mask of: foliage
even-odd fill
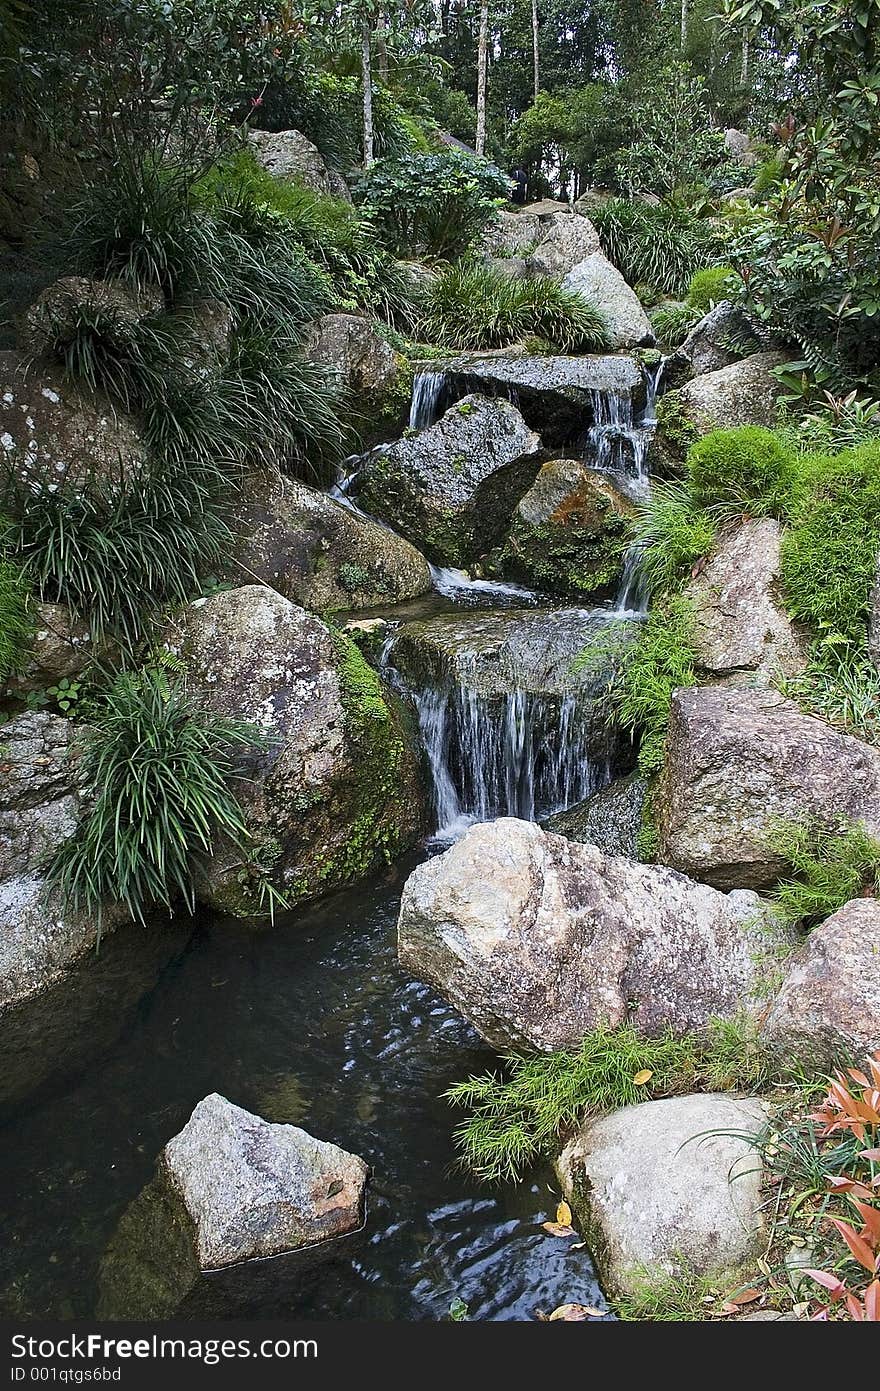
[[[880,745],[880,672],[867,652],[858,644],[825,646],[816,643],[805,671],[790,678],[778,679],[777,684],[782,693],[798,702],[805,711],[868,742]]]
[[[726,1090],[738,1086],[753,1088],[766,1085],[778,1072],[755,1038],[753,1027],[744,1019],[713,1022],[702,1035],[680,1036],[668,1030],[656,1038],[641,1037],[630,1025],[595,1030],[586,1036],[580,1049],[530,1056],[511,1054],[502,1059],[503,1071],[483,1074],[454,1085],[445,1095],[451,1104],[468,1108],[469,1116],[455,1131],[464,1162],[481,1178],[492,1181],[515,1179],[587,1117],[658,1097],[675,1095],[702,1088]]]
[[[34,631],[34,623],[31,611],[30,584],[27,576],[20,566],[9,560],[0,557],[0,684],[23,669],[27,662]],[[7,529],[4,521],[0,517],[0,541]]]
[[[222,718],[196,706],[178,685],[170,685],[162,670],[149,669],[116,677],[102,706],[94,708],[82,740],[81,767],[87,810],[75,834],[59,848],[48,869],[48,881],[70,911],[102,916],[110,905],[121,905],[140,922],[154,905],[171,910],[180,897],[192,912],[198,875],[222,836],[244,852],[250,842],[243,815],[229,784],[242,775],[241,752],[259,741],[253,729],[239,721]]]
[[[798,414],[793,411],[781,413],[779,427],[789,445],[800,453],[831,454],[877,440],[880,436],[880,400],[864,396],[854,390],[841,397],[826,391]]]
[[[688,453],[687,462],[689,489],[695,504],[718,511],[747,513],[752,516],[782,516],[786,510],[795,466],[793,456],[776,433],[759,426],[750,425],[727,430],[715,430],[693,444]]]
[[[546,341],[551,350],[566,353],[601,351],[608,346],[608,329],[602,314],[580,294],[564,289],[551,277],[515,278],[486,265],[460,263],[443,272],[428,292],[422,329],[427,339],[438,344],[464,350],[511,346],[531,334]]]
[[[592,215],[605,253],[632,286],[641,282],[666,295],[684,295],[695,271],[714,259],[712,238],[706,224],[684,209],[668,205],[655,206],[613,198],[597,209]]]
[[[674,198],[689,188],[706,183],[727,160],[723,132],[712,125],[707,104],[705,84],[685,63],[675,62],[660,72],[637,103],[632,118],[637,137],[617,161],[617,179],[628,193],[648,191],[666,198]]]
[[[841,823],[832,829],[815,822],[778,824],[769,840],[770,849],[785,859],[793,876],[782,880],[773,891],[773,899],[780,914],[788,923],[810,927],[822,921],[852,899],[875,891],[880,877],[880,843],[871,837],[863,825]]]
[[[692,308],[705,314],[715,305],[731,297],[737,283],[736,273],[728,266],[712,266],[695,272],[688,287],[687,302]]]
[[[654,607],[641,627],[636,642],[624,649],[609,695],[613,721],[616,725],[639,739],[639,769],[648,777],[660,770],[662,763],[672,695],[678,689],[696,684],[695,662],[696,654],[692,636],[693,618],[692,606],[683,596],[677,595]]]
[[[688,490],[683,484],[675,482],[654,483],[650,496],[638,505],[633,531],[634,541],[641,550],[640,570],[651,594],[657,596],[673,591],[701,559],[707,555],[715,540],[716,526],[712,518],[695,504]]]
[[[659,1276],[653,1272],[645,1271],[627,1281],[631,1288],[618,1294],[614,1302],[615,1311],[620,1319],[626,1321],[668,1322],[679,1321],[697,1322],[707,1317],[707,1305],[715,1305],[720,1294],[717,1283],[710,1278],[696,1275],[691,1270],[675,1275]]]
[[[420,253],[440,260],[461,255],[473,244],[487,226],[499,201],[508,194],[508,180],[489,162],[463,153],[447,151],[441,154],[413,155],[397,159],[379,159],[365,172],[355,189],[355,196],[380,226],[395,251],[408,257]]]
[[[678,347],[684,341],[691,329],[700,317],[700,313],[687,302],[666,300],[651,310],[649,316],[657,338],[662,343],[668,347]]]

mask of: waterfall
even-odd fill
[[[647,615],[648,597],[647,586],[641,569],[642,547],[638,544],[633,544],[627,549],[624,559],[622,574],[613,605],[613,614],[620,618],[641,618]]]
[[[634,411],[632,395],[598,390],[590,391],[592,422],[585,433],[584,453],[591,466],[601,471],[629,475],[641,491],[647,488],[647,454],[656,424],[656,399],[665,362],[662,358],[659,363],[643,370],[646,393],[645,405],[638,414]]]
[[[414,379],[409,420],[409,429],[421,430],[435,423],[439,415],[438,407],[445,386],[446,376],[444,372],[428,371],[418,373]]]

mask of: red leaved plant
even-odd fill
[[[824,1270],[810,1269],[805,1272],[829,1293],[829,1302],[813,1317],[827,1321],[832,1307],[842,1302],[850,1318],[857,1321],[880,1321],[880,1172],[874,1172],[880,1158],[880,1052],[868,1059],[868,1073],[853,1069],[835,1074],[822,1105],[810,1118],[820,1127],[819,1139],[849,1131],[859,1143],[853,1162],[853,1169],[868,1168],[866,1174],[832,1176],[828,1181],[830,1192],[847,1196],[861,1219],[861,1227],[837,1217],[828,1219],[843,1240],[853,1258],[869,1277],[865,1287],[854,1288],[839,1276]]]

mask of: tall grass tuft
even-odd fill
[[[665,295],[684,299],[694,273],[714,260],[712,241],[705,222],[679,208],[666,204],[656,207],[620,199],[611,199],[592,214],[604,252],[631,285],[642,283]]]
[[[477,350],[511,346],[528,335],[544,340],[552,350],[564,353],[600,351],[608,347],[608,327],[600,311],[576,292],[564,290],[555,279],[542,276],[529,279],[512,278],[492,267],[470,264],[455,265],[439,277],[428,293],[422,329],[427,341],[459,350]]]
[[[770,848],[785,858],[791,868],[791,877],[782,880],[773,891],[773,899],[780,914],[788,923],[809,927],[821,922],[851,900],[866,893],[874,894],[880,887],[880,843],[870,835],[863,824],[840,824],[830,829],[814,822],[797,823],[788,822],[777,825],[770,838]]]
[[[26,664],[34,632],[34,624],[31,612],[30,584],[27,576],[18,565],[11,561],[0,558],[0,684],[21,671]],[[5,521],[0,517],[0,542],[6,527]]]

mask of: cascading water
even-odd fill
[[[443,393],[446,381],[445,373],[432,371],[418,373],[414,378],[409,420],[409,429],[420,430],[426,428],[435,422],[438,417],[438,406]]]
[[[643,370],[645,390],[645,406],[636,413],[631,394],[595,390],[590,392],[592,417],[583,446],[584,455],[592,467],[604,472],[621,474],[630,477],[641,491],[647,488],[647,454],[656,424],[656,399],[664,364],[662,358],[659,363]]]

